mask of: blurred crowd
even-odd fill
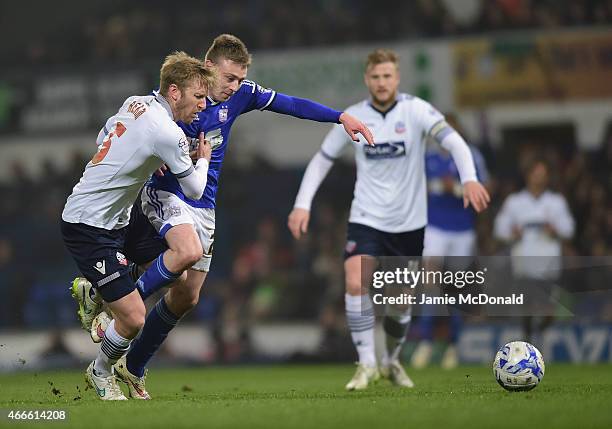
[[[1,71],[59,65],[104,67],[108,64],[135,64],[161,57],[178,48],[199,56],[217,34],[230,31],[242,38],[251,50],[325,46],[430,37],[443,37],[520,29],[527,30],[605,25],[612,24],[612,0],[352,0],[299,0],[292,2],[272,0],[182,1],[174,5],[160,0],[127,3],[120,0],[93,2],[56,1],[36,4],[36,13],[31,13],[29,3],[0,3]],[[231,150],[225,163],[218,201],[215,255],[201,302],[188,319],[208,325],[217,345],[216,358],[221,361],[237,361],[250,354],[249,328],[254,321],[281,320],[318,320],[323,328],[322,359],[343,359],[351,349],[344,319],[344,281],[342,251],[355,174],[352,164],[337,163],[315,199],[309,235],[298,242],[292,240],[285,225],[303,170],[275,168],[263,159],[256,159],[247,168],[233,164]],[[75,327],[77,323],[68,285],[78,270],[63,246],[58,223],[65,199],[78,180],[90,154],[74,153],[69,169],[58,169],[50,159],[43,164],[41,179],[32,178],[19,160],[12,163],[10,183],[0,183],[2,202],[0,220],[0,329],[13,328]],[[479,255],[500,255],[507,251],[492,237],[493,220],[506,196],[522,187],[522,169],[535,157],[544,158],[552,168],[552,188],[566,196],[576,223],[576,235],[563,249],[566,255],[608,256],[612,249],[612,124],[599,151],[580,151],[575,144],[559,145],[555,137],[528,139],[493,148],[483,141],[480,145],[491,173],[492,207],[477,219]],[[610,308],[601,305],[592,312],[595,320],[612,321]],[[62,22],[47,17],[56,16],[61,9]],[[2,75],[0,71],[0,101],[2,105]],[[11,78],[17,79],[25,75],[13,72]]]
[[[250,356],[249,328],[254,322],[288,320],[319,320],[324,332],[323,358],[343,359],[347,350],[343,299],[344,289],[342,252],[345,240],[345,229],[354,181],[354,166],[349,163],[337,163],[314,201],[311,226],[307,237],[298,242],[292,240],[285,225],[302,174],[301,170],[275,168],[262,159],[253,161],[250,168],[233,164],[231,150],[224,169],[218,203],[218,220],[213,265],[200,304],[188,318],[209,327],[218,346],[214,356],[221,361],[235,361]],[[78,272],[62,243],[58,223],[65,199],[78,179],[87,160],[76,152],[70,170],[58,171],[50,161],[43,165],[43,180],[32,180],[18,160],[13,164],[12,182],[1,185],[3,209],[0,213],[0,292],[4,298],[0,303],[0,328],[19,327],[41,328],[77,326],[73,304],[68,291],[69,282]],[[479,255],[501,255],[507,251],[492,237],[492,223],[502,202],[508,194],[523,187],[521,168],[535,157],[545,158],[552,167],[552,189],[564,193],[576,222],[575,238],[565,245],[565,255],[609,256],[612,249],[612,202],[609,190],[612,183],[612,132],[608,132],[606,143],[596,152],[581,151],[574,146],[561,148],[553,142],[523,142],[494,149],[484,144],[481,149],[487,159],[492,178],[490,185],[493,200],[491,208],[478,218]],[[611,321],[609,307],[602,305],[591,310],[593,320]],[[260,191],[274,188],[274,193]]]
[[[326,46],[428,37],[441,37],[520,29],[547,29],[565,27],[609,25],[612,21],[612,0],[417,0],[411,1],[389,0],[300,0],[289,2],[278,0],[229,0],[222,2],[186,0],[176,4],[154,0],[145,3],[114,0],[97,3],[76,4],[67,0],[60,1],[38,4],[36,14],[29,13],[30,4],[5,2],[0,6],[2,40],[20,40],[19,44],[3,43],[0,64],[11,66],[41,64],[103,63],[107,61],[135,63],[143,59],[160,58],[172,50],[181,49],[196,55],[218,34],[229,31],[237,35],[253,50],[292,47]],[[62,10],[62,20],[48,19],[58,10]]]

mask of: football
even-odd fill
[[[505,344],[497,353],[493,365],[493,369],[494,375],[498,383],[505,389],[511,391],[527,391],[536,387],[541,381],[544,375],[545,369],[544,361],[541,354],[537,348],[531,344],[523,341],[516,341]]]

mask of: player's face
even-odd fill
[[[174,112],[175,120],[179,120],[188,124],[197,118],[198,113],[205,109],[206,105],[206,96],[207,94],[206,87],[200,83],[192,82],[183,89],[182,91],[177,89],[180,94],[176,102]]]
[[[545,189],[548,185],[548,170],[545,164],[539,163],[532,168],[528,175],[527,179],[527,183],[529,187],[541,189]]]
[[[372,65],[367,69],[364,77],[366,86],[367,86],[374,102],[379,105],[386,105],[395,100],[399,85],[400,79],[399,72],[396,65],[391,62],[379,63],[381,64]]]
[[[230,98],[238,89],[243,80],[246,78],[248,69],[246,66],[238,64],[228,59],[222,58],[215,63],[209,60],[206,61],[207,66],[215,67],[218,74],[218,77],[215,85],[211,92],[211,96],[215,101],[222,102]]]

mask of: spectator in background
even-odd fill
[[[497,238],[511,246],[512,266],[515,280],[534,289],[533,294],[543,291],[550,298],[553,283],[559,280],[560,258],[562,254],[562,241],[572,239],[574,232],[574,221],[564,196],[548,190],[549,172],[547,164],[540,160],[536,160],[526,170],[526,187],[522,191],[510,195],[505,201],[495,221],[494,233]],[[532,343],[534,334],[540,334],[553,322],[552,309],[540,308],[529,308],[530,313],[544,311],[544,316],[535,327],[533,323],[534,319],[530,314],[523,317],[523,326],[526,340]]]

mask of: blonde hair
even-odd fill
[[[251,57],[245,44],[237,37],[230,34],[221,34],[214,39],[212,44],[206,53],[205,60],[209,60],[216,64],[222,58],[230,60],[235,63],[245,67],[251,66]]]
[[[371,66],[374,66],[382,63],[389,62],[393,63],[399,69],[399,57],[393,50],[379,48],[370,53],[367,58],[365,66],[365,70],[368,71]]]
[[[176,51],[166,57],[160,71],[160,94],[166,95],[171,84],[175,84],[182,91],[189,85],[194,82],[201,84],[207,88],[211,88],[215,81],[216,77],[215,72],[210,68],[205,67],[204,62],[181,51]]]

